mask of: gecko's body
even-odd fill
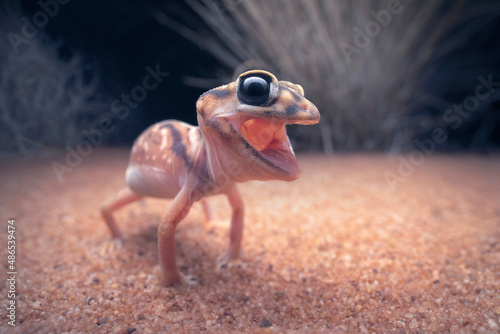
[[[191,204],[208,196],[223,193],[227,195],[233,210],[230,235],[230,246],[219,261],[224,263],[238,256],[243,230],[243,205],[235,184],[251,180],[280,180],[291,181],[299,177],[300,169],[285,130],[285,124],[316,124],[320,118],[317,108],[303,96],[302,87],[285,81],[279,81],[270,73],[263,71],[251,71],[241,74],[236,82],[209,90],[201,96],[196,104],[199,127],[172,120],[164,121],[153,125],[144,131],[134,143],[126,176],[128,187],[119,192],[115,199],[104,205],[101,211],[114,237],[121,239],[122,235],[112,216],[113,211],[144,196],[164,198],[173,198],[158,228],[158,245],[162,278],[165,285],[172,285],[182,282],[182,277],[177,273],[174,234],[176,225],[188,214]],[[208,211],[208,205],[204,202],[204,208]]]

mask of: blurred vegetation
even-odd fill
[[[43,154],[52,154],[53,149],[75,144],[83,138],[80,131],[91,123],[106,106],[98,91],[99,79],[95,66],[84,61],[79,54],[73,54],[61,59],[59,50],[62,43],[50,39],[41,29],[31,38],[26,38],[21,34],[23,22],[19,18],[23,16],[19,5],[3,3],[0,7],[0,36],[6,36],[13,32],[23,39],[16,52],[9,40],[3,37],[0,41],[0,157],[8,157],[20,154],[26,157]]]
[[[397,152],[412,148],[415,139],[427,136],[437,125],[445,128],[449,139],[466,132],[481,146],[492,142],[495,131],[500,129],[499,106],[492,104],[500,100],[499,89],[486,101],[455,131],[450,123],[443,123],[443,113],[455,103],[461,103],[464,97],[474,93],[478,76],[491,74],[490,61],[497,64],[500,57],[499,48],[494,46],[480,59],[470,59],[482,53],[476,49],[475,56],[463,48],[469,40],[483,41],[477,48],[486,48],[488,43],[500,43],[498,31],[490,27],[499,23],[500,3],[493,1],[400,1],[370,0],[362,1],[286,0],[228,0],[222,1],[200,0],[185,0],[198,16],[186,12],[177,20],[161,11],[155,13],[156,19],[164,25],[178,32],[207,50],[219,60],[222,69],[216,73],[219,83],[231,81],[240,73],[251,68],[262,68],[272,72],[280,79],[299,83],[304,87],[306,96],[318,106],[323,118],[317,127],[293,127],[289,130],[297,149],[322,149],[327,152],[338,150],[382,150]],[[186,77],[187,84],[211,88],[214,84],[212,79]],[[205,25],[193,29],[182,22],[191,22],[201,19]],[[497,67],[494,78],[500,79]],[[453,148],[445,143],[443,149]],[[464,143],[459,148],[467,148],[468,144]]]
[[[323,120],[316,126],[290,126],[288,131],[296,151],[312,150],[329,152],[355,150],[381,150],[394,153],[414,148],[415,140],[431,139],[433,129],[443,128],[449,139],[437,147],[442,150],[500,148],[500,89],[496,89],[458,124],[444,120],[445,113],[474,94],[480,77],[500,82],[500,3],[494,0],[422,1],[392,0],[341,1],[329,0],[220,0],[150,1],[118,0],[103,2],[89,0],[85,2],[72,1],[29,41],[20,45],[18,54],[14,53],[8,38],[0,38],[0,157],[21,153],[26,156],[74,145],[83,139],[82,130],[94,128],[104,112],[109,112],[110,101],[140,83],[147,65],[158,64],[172,75],[124,122],[117,125],[118,130],[105,138],[105,143],[128,144],[150,123],[167,118],[174,118],[194,122],[194,102],[202,91],[233,80],[243,71],[254,68],[268,69],[280,79],[299,83],[304,87],[306,96],[319,107]],[[41,8],[37,2],[23,2],[24,12],[11,0],[0,3],[0,36],[22,31],[24,14],[29,20]],[[89,55],[100,62],[87,62]]]

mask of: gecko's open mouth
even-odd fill
[[[264,159],[298,177],[300,173],[300,168],[287,135],[285,126],[287,122],[282,120],[278,120],[262,118],[251,118],[242,123],[240,129],[240,133],[243,137]]]

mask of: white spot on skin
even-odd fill
[[[171,164],[172,160],[172,158],[168,158],[167,163],[170,164]]]
[[[199,147],[200,140],[197,129],[193,127],[189,129],[189,133],[188,134],[189,138],[189,142],[190,144],[188,148],[190,154],[195,155],[196,155]]]
[[[156,160],[156,156],[154,154],[152,157],[153,162],[154,161]]]
[[[162,138],[162,142],[160,148],[162,150],[166,148],[167,146],[167,136],[164,132],[163,134],[163,129],[162,131],[163,135]]]
[[[198,130],[197,132],[196,128],[190,128],[189,135],[189,140],[192,146],[196,146],[196,145],[198,142]]]
[[[144,150],[147,152],[149,149],[149,145],[146,141],[144,144]]]
[[[165,160],[166,158],[166,154],[163,154],[162,156],[162,160]]]

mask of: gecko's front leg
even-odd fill
[[[210,204],[206,198],[202,198],[200,201],[202,205],[204,215],[203,222],[205,226],[208,226],[208,224],[214,221],[214,215],[213,210]]]
[[[182,283],[183,279],[178,271],[176,263],[175,229],[178,224],[188,213],[192,205],[191,192],[191,187],[185,184],[181,190],[170,204],[158,228],[158,247],[161,273],[163,285],[170,286]]]
[[[230,243],[228,248],[218,260],[218,266],[222,267],[226,264],[231,260],[237,259],[239,257],[241,241],[242,241],[244,222],[243,220],[244,216],[244,206],[241,197],[235,184],[233,184],[229,191],[226,194],[228,198],[230,204],[232,208],[232,214],[230,232]]]

